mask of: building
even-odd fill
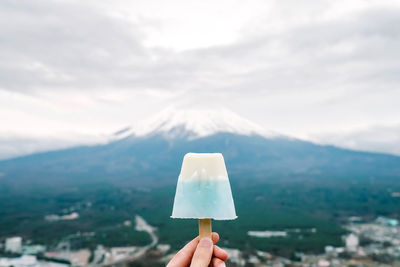
[[[17,253],[21,253],[22,249],[22,238],[20,237],[10,237],[12,238],[7,238],[5,242],[5,250],[6,252]]]
[[[351,233],[345,238],[346,250],[350,252],[356,252],[359,244],[359,239],[355,234]]]
[[[10,267],[14,266],[19,267],[68,267],[71,265],[54,262],[38,260],[35,256],[27,255],[23,255],[23,256],[15,258],[0,258],[0,267]]]
[[[376,223],[386,226],[391,226],[395,227],[399,225],[399,221],[396,219],[388,218],[380,216],[376,219]]]
[[[27,255],[36,255],[42,253],[44,253],[46,251],[46,247],[41,245],[25,245],[27,246],[22,246],[22,254]]]

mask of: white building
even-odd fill
[[[70,265],[53,262],[47,261],[39,261],[35,256],[27,255],[23,255],[23,256],[16,258],[0,258],[0,267],[52,267],[69,267]]]
[[[10,237],[12,238],[7,238],[5,242],[5,251],[13,253],[21,253],[22,249],[22,238],[20,237]]]
[[[359,244],[359,239],[355,234],[351,233],[345,238],[345,242],[347,251],[352,252],[358,251],[357,250],[357,248]]]

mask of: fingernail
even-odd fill
[[[213,244],[211,239],[207,237],[203,238],[202,238],[199,243],[199,247],[212,247]]]
[[[221,262],[223,263],[220,263],[218,267],[226,267],[226,266],[225,262]]]

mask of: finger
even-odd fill
[[[198,237],[196,237],[182,248],[173,258],[166,267],[175,267],[188,266],[190,263],[198,243]]]
[[[212,234],[212,239],[214,244],[216,244],[219,240],[220,238],[218,233],[214,232]]]
[[[213,258],[212,261],[212,265],[210,266],[215,267],[226,267],[226,265],[224,261],[218,258]]]
[[[226,261],[228,258],[229,257],[227,252],[219,247],[215,245],[214,244],[214,248],[213,253],[214,257],[221,259],[222,261]]]
[[[198,236],[191,241],[174,256],[167,266],[168,267],[173,267],[188,266],[190,263],[197,245],[198,243]],[[214,244],[216,244],[219,240],[219,234],[213,231],[212,235],[212,239]]]
[[[198,244],[193,256],[193,258],[190,267],[208,267],[211,261],[211,259],[213,251],[213,243],[211,239],[209,238],[202,238]]]

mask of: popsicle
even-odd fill
[[[211,237],[211,219],[218,220],[232,220],[237,218],[233,200],[228,176],[223,157],[221,153],[187,153],[184,157],[177,185],[172,214],[171,218],[199,219],[199,233],[200,237]]]

